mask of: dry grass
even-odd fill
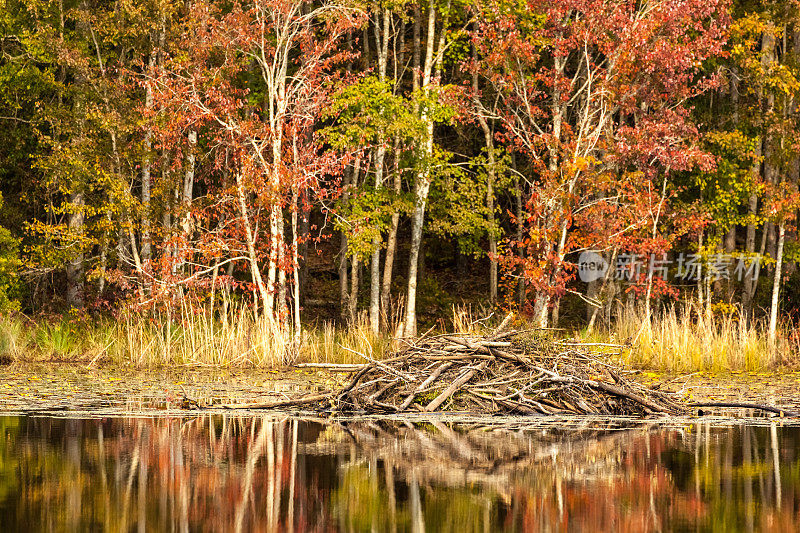
[[[269,317],[256,316],[246,307],[232,307],[223,315],[213,314],[204,306],[186,305],[150,314],[129,311],[115,320],[92,321],[68,316],[57,320],[39,320],[35,322],[23,316],[0,315],[0,356],[17,360],[54,360],[84,362],[97,361],[131,365],[139,367],[175,365],[280,367],[299,362],[362,363],[369,359],[382,359],[391,345],[391,339],[384,335],[377,335],[372,332],[364,316],[350,328],[338,328],[329,322],[318,328],[305,329],[298,335]]]
[[[383,359],[391,345],[391,341],[387,336],[374,334],[371,329],[366,317],[362,315],[355,324],[345,328],[337,328],[333,323],[327,322],[320,328],[309,330],[304,333],[299,356],[303,362],[342,363],[364,363],[368,359]]]
[[[101,353],[112,341],[114,328],[109,321],[88,322],[75,316],[67,315],[56,320],[44,320],[35,321],[20,314],[0,315],[0,357],[6,357],[16,360],[20,359],[31,360],[70,360],[92,358]]]
[[[332,323],[325,323],[321,328],[307,329],[297,334],[270,317],[256,316],[246,307],[233,308],[223,315],[213,315],[204,307],[182,306],[178,317],[166,312],[149,318],[138,314],[128,315],[118,334],[119,341],[115,358],[132,362],[135,366],[169,365],[174,364],[195,365],[281,367],[298,362],[360,363],[369,358],[379,359],[384,357],[389,340],[371,331],[365,318],[361,318],[354,326],[344,329],[335,328]]]
[[[183,305],[177,309],[163,311],[152,316],[135,313],[130,313],[121,320],[111,352],[114,359],[129,361],[137,366],[181,364],[186,365],[233,365],[282,366],[293,362],[296,356],[292,334],[271,318],[256,316],[245,307],[231,308],[223,317],[214,317],[206,307]]]
[[[13,359],[19,358],[28,351],[28,347],[31,342],[30,334],[24,324],[23,319],[10,315],[2,315],[0,318],[0,357],[9,357]]]
[[[609,332],[599,332],[590,336],[594,340],[630,343],[632,348],[623,355],[624,361],[634,367],[656,369],[674,372],[707,371],[756,371],[768,369],[783,361],[768,349],[765,330],[762,323],[739,320],[736,316],[708,317],[691,306],[679,310],[672,308],[656,317],[646,320],[643,312],[629,309],[618,319]],[[779,346],[786,347],[784,340]]]
[[[328,322],[318,327],[305,329],[298,335],[268,318],[254,316],[247,307],[231,307],[223,316],[211,314],[207,307],[186,304],[172,310],[153,314],[130,312],[115,321],[69,317],[35,322],[21,315],[0,315],[0,356],[15,359],[97,361],[138,366],[191,365],[280,367],[297,362],[354,363],[383,358],[402,344],[386,334],[374,335],[364,315],[347,329]],[[789,354],[800,352],[800,334],[780,332],[778,348],[773,354],[768,349],[763,324],[738,320],[735,316],[707,318],[690,307],[669,310],[646,322],[642,313],[630,309],[608,330],[584,334],[582,341],[628,343],[633,347],[622,354],[623,361],[631,366],[675,372],[707,371],[764,370],[792,362]],[[453,308],[452,323],[440,325],[446,330],[475,335],[500,323],[500,315],[492,316],[489,310],[458,306]]]

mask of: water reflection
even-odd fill
[[[220,416],[204,416],[191,419],[119,418],[78,420],[28,417],[0,417],[0,523],[13,530],[226,531],[528,531],[795,530],[800,506],[800,428],[692,425],[669,429],[604,427],[584,424],[581,428],[479,427],[437,422],[365,422],[335,423],[309,420]]]

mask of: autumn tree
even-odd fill
[[[566,0],[562,2],[493,3],[482,14],[483,21],[474,37],[483,73],[500,98],[496,114],[504,141],[532,162],[534,184],[526,206],[528,227],[526,239],[515,245],[527,248],[523,268],[526,278],[536,291],[533,314],[540,325],[547,325],[547,309],[560,294],[570,273],[565,268],[566,255],[579,247],[570,237],[577,216],[584,210],[617,197],[613,181],[603,180],[603,175],[639,170],[642,184],[659,182],[664,173],[709,163],[694,143],[696,133],[683,102],[707,86],[697,80],[702,59],[720,52],[726,21],[723,2],[671,2],[647,3],[616,1],[603,4]],[[639,225],[647,225],[648,213],[641,213]],[[605,182],[605,191],[596,189]]]
[[[334,68],[349,55],[339,49],[341,38],[357,24],[357,11],[340,3],[330,2],[317,6],[294,0],[235,4],[229,11],[209,3],[197,3],[193,7],[184,42],[186,47],[153,73],[150,83],[154,85],[159,104],[166,112],[182,118],[176,123],[187,132],[196,131],[204,136],[203,142],[213,149],[215,160],[213,168],[222,180],[221,186],[209,182],[212,197],[216,192],[218,201],[235,206],[242,244],[249,266],[249,271],[264,314],[271,316],[286,315],[286,272],[296,269],[297,239],[289,246],[285,241],[285,211],[288,203],[295,214],[297,198],[321,183],[307,177],[335,176],[338,160],[323,155],[314,130],[336,75]],[[266,277],[262,273],[261,261],[266,259]]]

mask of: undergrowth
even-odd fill
[[[33,320],[19,314],[0,315],[0,358],[7,360],[72,361],[145,367],[174,365],[279,367],[300,362],[331,363],[360,363],[383,358],[403,345],[401,340],[394,340],[387,334],[374,334],[363,316],[348,327],[340,327],[328,322],[295,332],[268,318],[256,316],[246,307],[229,307],[225,313],[213,313],[205,306],[182,305],[175,308],[154,313],[128,312],[114,319],[93,319],[68,315],[56,320]],[[711,371],[762,371],[792,364],[800,347],[800,337],[787,328],[779,332],[777,348],[769,351],[763,322],[740,320],[736,315],[708,316],[691,307],[667,309],[647,320],[641,311],[627,308],[609,328],[592,331],[561,332],[566,336],[586,343],[609,343],[627,346],[619,357],[626,365],[636,368],[676,372]],[[478,334],[491,330],[501,322],[503,315],[483,308],[454,307],[451,320],[440,322],[439,329],[467,334]],[[513,327],[524,329],[532,325],[515,318]]]

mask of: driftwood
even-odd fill
[[[323,394],[319,394],[290,399],[268,402],[237,403],[235,404],[214,404],[213,407],[223,409],[271,409],[298,406],[323,401],[330,398],[330,394],[327,393]]]

